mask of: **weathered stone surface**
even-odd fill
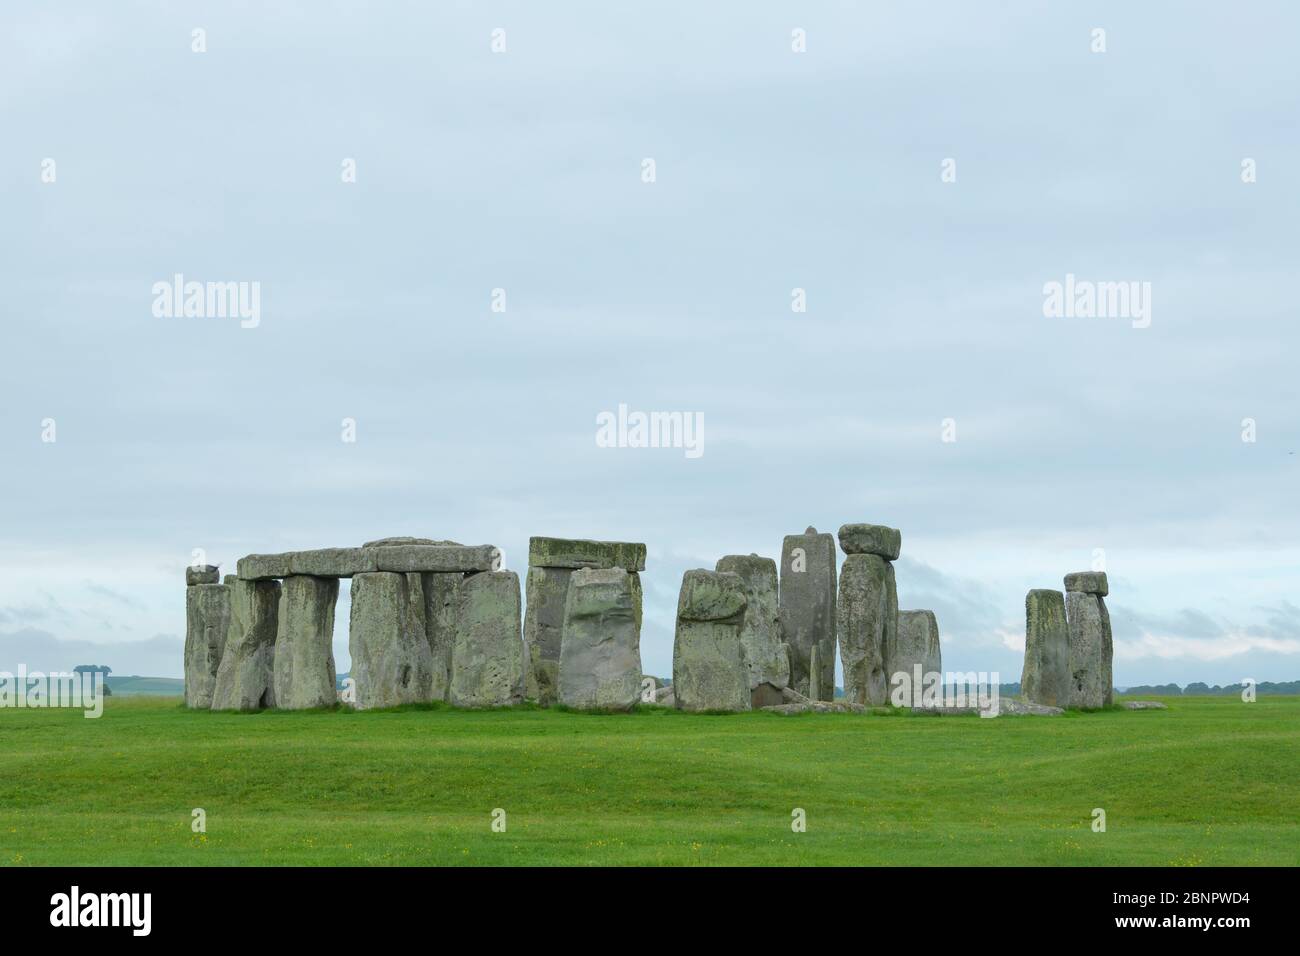
[[[671,685],[657,687],[655,694],[655,703],[660,706],[673,707],[675,708],[676,704],[675,692]]]
[[[1103,597],[1098,594],[1097,599],[1102,629],[1102,673],[1101,677],[1104,689],[1104,697],[1103,702],[1105,706],[1110,706],[1114,703],[1113,668],[1113,638],[1109,614]]]
[[[738,574],[712,571],[688,570],[684,575],[679,600],[673,659],[673,685],[676,708],[686,710],[749,710],[751,706],[749,671],[742,654],[740,633],[747,601],[743,583]]]
[[[198,709],[209,709],[212,704],[217,674],[222,660],[230,619],[230,594],[228,586],[221,584],[197,584],[186,588],[186,634],[184,655],[185,671],[185,702],[188,707]]]
[[[1009,716],[1057,716],[1065,712],[1059,707],[1042,705],[1012,698],[1000,697],[998,703],[998,712],[992,717]],[[971,706],[940,706],[922,708],[925,714],[936,714],[944,716],[976,716],[981,714],[980,708]]]
[[[1159,710],[1168,709],[1164,703],[1155,701],[1123,701],[1122,706],[1128,710]]]
[[[891,564],[876,554],[854,553],[846,556],[840,573],[837,609],[838,619],[837,630],[844,677],[844,699],[850,703],[878,706],[888,703],[888,680],[884,659],[887,629],[892,633],[896,628],[897,617],[896,598],[889,586]]]
[[[836,641],[836,548],[834,535],[817,533],[811,526],[804,534],[785,536],[783,543],[780,570],[780,620],[783,638],[790,651],[791,685],[805,694],[808,690],[812,646],[817,645],[819,674],[816,682],[820,699],[830,700],[834,692]]]
[[[403,545],[422,545],[461,546],[458,542],[447,540],[439,540],[421,537],[401,536],[393,536],[366,542],[362,545],[363,548],[384,547]]]
[[[449,699],[452,704],[462,707],[494,707],[519,703],[523,697],[525,652],[520,630],[521,595],[518,576],[510,571],[476,573],[464,579],[459,588],[456,615],[456,635],[452,658]]]
[[[297,575],[347,578],[359,574],[373,572],[378,570],[375,559],[376,552],[372,549],[354,548],[327,548],[294,552],[290,554],[290,573]]]
[[[751,709],[759,709],[764,707],[780,705],[786,703],[782,693],[785,688],[768,683],[761,683],[750,690]]]
[[[902,686],[899,675],[906,674],[909,699],[915,702],[932,674],[939,674],[935,684],[942,683],[942,663],[939,632],[935,613],[930,610],[897,610],[897,626],[892,636],[887,633],[884,645],[884,665],[891,702],[895,687]]]
[[[1105,597],[1108,593],[1108,580],[1105,572],[1076,572],[1065,575],[1064,584],[1066,592],[1080,592],[1094,594]]]
[[[493,545],[466,546],[450,545],[399,544],[367,549],[376,562],[378,570],[402,573],[461,573],[499,570],[501,562],[501,551]]]
[[[602,568],[621,567],[631,572],[639,572],[645,569],[646,546],[642,543],[624,542],[614,542],[534,536],[530,538],[529,567],[566,568]]]
[[[1109,623],[1102,598],[1094,594],[1072,590],[1066,594],[1066,611],[1069,637],[1070,707],[1090,709],[1103,707],[1111,695],[1109,684],[1110,656]]]
[[[278,629],[278,614],[281,586],[276,580],[241,581],[237,579],[229,585],[231,614],[222,660],[216,678],[211,709],[251,711],[274,705],[273,680],[274,648]]]
[[[209,565],[187,566],[186,571],[186,586],[192,586],[200,584],[215,584],[220,583],[220,574],[218,566]]]
[[[449,691],[452,655],[455,641],[457,601],[459,588],[465,577],[459,573],[427,573],[420,575],[425,605],[425,633],[431,656],[433,678],[432,695],[433,700],[447,700]]]
[[[574,569],[529,566],[526,579],[527,601],[524,628],[524,639],[527,646],[529,661],[526,696],[547,707],[558,700],[559,663],[562,643],[561,639],[565,605],[569,583]]]
[[[424,599],[418,576],[381,571],[358,574],[353,579],[351,590],[351,612],[349,624],[349,648],[352,661],[351,676],[355,680],[356,709],[368,709],[431,701],[433,697],[433,664],[425,630]]]
[[[273,676],[275,706],[285,709],[301,709],[333,706],[336,702],[335,678],[336,672],[332,649],[335,609],[339,588],[339,579],[290,574],[282,581],[274,655]]]
[[[869,709],[864,705],[839,701],[808,700],[803,703],[793,703],[770,705],[761,708],[765,711],[787,716],[809,713],[866,713]]]
[[[901,551],[901,531],[883,525],[860,524],[845,524],[839,529],[838,536],[841,548],[845,554],[873,554],[890,561],[897,560]]]
[[[1069,637],[1064,596],[1059,591],[1047,589],[1032,589],[1026,595],[1026,631],[1024,661],[1021,679],[1021,693],[1027,701],[1049,706],[1069,707],[1071,699],[1071,683]]]
[[[628,710],[638,701],[641,687],[640,629],[635,608],[631,577],[626,570],[616,567],[608,569],[579,569],[572,572],[567,593],[559,668],[559,699],[564,705],[575,708]]]
[[[237,563],[237,576],[243,580],[255,580],[287,577],[291,574],[290,567],[291,552],[276,554],[251,554],[239,559]]]
[[[736,573],[741,579],[747,600],[741,632],[742,652],[749,671],[751,698],[761,685],[771,685],[778,689],[790,685],[789,648],[782,640],[779,618],[777,566],[773,559],[752,555],[726,555],[716,563],[716,571]],[[765,703],[773,703],[760,693]],[[754,706],[766,705],[754,702]]]

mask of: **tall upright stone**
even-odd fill
[[[431,656],[432,676],[432,698],[439,701],[447,700],[450,682],[451,664],[456,628],[456,612],[459,588],[465,577],[458,573],[427,573],[421,575],[425,609],[425,633]]]
[[[300,575],[284,577],[281,588],[273,674],[275,706],[282,709],[302,709],[333,706],[336,702],[336,669],[332,650],[335,610],[339,587],[339,579]]]
[[[1082,708],[1099,708],[1113,703],[1113,640],[1109,616],[1103,598],[1109,591],[1106,576],[1103,572],[1078,572],[1066,576],[1066,613],[1069,637],[1069,665],[1071,680],[1071,706]]]
[[[782,640],[779,615],[778,572],[774,559],[751,555],[726,555],[716,563],[716,571],[736,573],[741,579],[747,600],[741,632],[741,647],[749,672],[752,706],[784,703],[778,691],[790,685],[789,647]]]
[[[425,629],[425,602],[419,574],[379,571],[356,574],[352,579],[349,648],[352,661],[351,676],[355,682],[356,709],[368,709],[431,701],[433,697],[433,664]]]
[[[494,571],[468,575],[458,588],[455,641],[452,654],[449,701],[458,707],[497,707],[518,703],[523,699],[525,654],[520,628],[521,597],[518,575],[511,571]]]
[[[583,709],[630,710],[639,698],[642,675],[639,647],[640,625],[634,606],[633,575],[620,567],[606,569],[579,569],[572,572],[567,595],[559,669],[559,700],[566,706]]]
[[[1060,591],[1048,589],[1032,589],[1027,594],[1025,602],[1026,614],[1026,629],[1024,663],[1021,678],[1021,693],[1025,700],[1037,704],[1064,708],[1071,706],[1071,680],[1069,640],[1065,599]]]
[[[622,568],[632,576],[634,608],[639,628],[642,612],[639,572],[645,570],[645,544],[536,536],[530,539],[529,564],[526,581],[526,608],[524,624],[524,641],[527,647],[528,671],[526,678],[527,695],[546,707],[558,699],[558,682],[563,623],[570,578],[574,571],[582,568],[597,569]]]
[[[846,703],[881,706],[889,702],[889,678],[885,664],[887,630],[892,637],[897,629],[896,594],[891,593],[890,582],[892,567],[884,558],[874,554],[848,554],[845,559],[839,575],[838,616],[837,628]]]
[[[910,692],[907,696],[911,707],[919,700],[927,681],[934,681],[933,687],[942,688],[942,664],[939,631],[935,614],[930,610],[902,610],[897,612],[897,626],[892,635],[887,633],[884,645],[884,665],[891,702],[896,686],[906,686]],[[907,684],[900,683],[899,674],[907,674]],[[931,678],[932,674],[939,674],[939,678]]]
[[[802,694],[808,695],[811,651],[814,644],[818,649],[818,700],[833,700],[836,644],[836,550],[834,537],[829,534],[819,534],[813,526],[804,533],[784,537],[782,550],[779,593],[779,614],[783,640],[789,647],[791,687]]]
[[[673,660],[673,687],[676,708],[689,711],[720,710],[742,711],[751,709],[750,673],[741,648],[741,634],[747,601],[744,583],[737,573],[700,570],[685,571],[679,596]]]
[[[228,709],[250,711],[274,706],[273,668],[281,585],[275,580],[244,581],[227,576],[231,610],[229,627],[221,664],[216,677],[212,706],[214,710]]]
[[[227,585],[216,583],[197,583],[186,587],[186,634],[184,654],[185,672],[185,701],[187,708],[208,709],[212,706],[217,674],[221,664],[230,620],[230,593]]]

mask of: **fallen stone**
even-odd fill
[[[671,685],[657,687],[655,695],[655,703],[660,706],[675,707],[676,703],[675,693]]]
[[[231,614],[222,660],[216,676],[212,705],[213,710],[253,711],[272,706],[274,697],[273,682],[274,645],[277,637],[281,584],[274,580],[241,581],[237,579],[229,585]]]
[[[274,653],[273,678],[275,706],[284,709],[302,709],[333,706],[336,702],[336,672],[332,649],[335,609],[339,588],[338,578],[291,575],[284,578],[281,587],[277,634]]]
[[[629,710],[638,702],[641,690],[640,628],[635,610],[631,575],[624,569],[616,567],[608,569],[579,569],[572,572],[566,602],[559,667],[559,700],[566,706],[583,709]]]
[[[884,665],[891,703],[896,688],[905,687],[909,692],[904,698],[914,703],[923,691],[927,681],[933,681],[936,686],[942,683],[942,661],[938,626],[934,612],[930,610],[902,610],[897,612],[897,626],[892,637],[887,634],[884,646]],[[899,675],[906,675],[905,685]]]
[[[373,572],[377,570],[374,550],[359,548],[327,548],[295,552],[290,553],[290,572],[295,575],[307,575],[319,577],[348,578],[360,574]]]
[[[999,697],[997,716],[1056,716],[1064,713],[1062,708],[1042,705],[1031,702],[1003,697]],[[937,706],[916,709],[922,713],[949,716],[961,716],[980,715],[980,708],[970,706]]]
[[[1105,572],[1076,572],[1065,575],[1064,584],[1066,592],[1080,592],[1106,596],[1108,592],[1108,580]]]
[[[510,570],[469,575],[458,589],[455,641],[452,657],[449,701],[458,707],[495,707],[522,702],[524,686],[524,647],[520,630],[521,595],[518,576]]]
[[[186,586],[192,586],[202,584],[215,584],[220,583],[220,574],[218,566],[209,565],[187,566],[186,571]]]
[[[780,689],[790,683],[789,648],[782,640],[779,618],[778,573],[774,559],[752,555],[726,555],[716,563],[716,571],[736,573],[742,581],[747,601],[741,631],[741,646],[749,673],[751,696],[764,684]],[[774,703],[760,693],[766,703]]]
[[[352,661],[351,676],[355,682],[355,706],[358,710],[398,706],[403,704],[427,702],[433,700],[433,664],[425,630],[423,592],[418,588],[419,576],[380,571],[358,574],[352,579],[349,648]],[[416,592],[412,590],[412,576],[417,584]]]
[[[780,572],[779,614],[783,640],[789,647],[791,685],[805,694],[810,687],[809,672],[813,646],[817,645],[819,674],[816,682],[819,699],[830,700],[834,692],[836,640],[836,548],[834,535],[818,533],[810,526],[804,534],[786,536],[783,542]]]
[[[838,536],[841,548],[845,554],[873,554],[890,561],[898,560],[901,550],[901,532],[897,529],[884,526],[868,524],[845,524],[839,529]]]
[[[567,539],[535,536],[530,538],[529,567],[538,567],[576,569],[581,568],[604,568],[621,567],[630,572],[645,571],[646,547],[644,543],[599,541],[579,539]]]
[[[742,580],[736,573],[689,570],[684,575],[679,598],[673,658],[673,684],[676,709],[692,711],[719,710],[743,711],[751,708],[749,671],[742,654],[740,636],[747,601]]]
[[[1154,701],[1123,701],[1122,706],[1128,710],[1163,710],[1168,708],[1165,703]]]
[[[869,708],[864,705],[842,701],[835,701],[831,702],[818,700],[801,703],[791,703],[766,706],[760,708],[766,711],[788,716],[805,713],[867,713]]]
[[[891,615],[897,623],[896,596],[892,609],[889,582],[890,563],[876,554],[852,553],[846,556],[840,574],[837,610],[838,618],[837,630],[843,671],[845,700],[850,703],[879,706],[889,703],[889,686],[884,661],[887,625]]]
[[[1109,634],[1108,617],[1105,613],[1103,599],[1095,594],[1071,590],[1066,596],[1066,612],[1068,628],[1069,666],[1071,679],[1069,705],[1076,708],[1091,709],[1103,707],[1113,692],[1110,688],[1107,646]]]
[[[1071,677],[1069,657],[1069,634],[1064,596],[1059,591],[1047,589],[1032,589],[1027,594],[1025,602],[1026,614],[1026,631],[1024,660],[1021,678],[1021,692],[1026,700],[1043,705],[1061,707],[1071,706]]]
[[[239,559],[237,563],[237,576],[243,580],[256,580],[288,577],[291,573],[290,568],[291,553],[279,554],[251,554]]]
[[[185,690],[184,695],[186,706],[195,709],[211,709],[217,674],[221,663],[230,622],[230,590],[225,584],[197,584],[186,588],[186,635],[184,653]]]
[[[498,570],[501,564],[501,551],[492,545],[465,546],[444,545],[405,544],[367,549],[377,563],[377,570],[404,573],[465,573]]]

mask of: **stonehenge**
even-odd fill
[[[273,687],[277,707],[285,709],[303,709],[332,706],[336,701],[336,672],[332,649],[335,609],[339,588],[338,579],[303,575],[289,575],[282,580],[281,587],[273,670]]]
[[[1060,591],[1045,589],[1032,589],[1027,594],[1025,602],[1026,616],[1026,631],[1024,660],[1021,681],[1021,693],[1025,700],[1046,706],[1067,707],[1071,698],[1071,681],[1069,659],[1069,634],[1067,625],[1065,599]]]
[[[355,705],[358,710],[432,701],[434,683],[433,662],[425,627],[425,601],[420,575],[388,571],[358,573],[352,579],[349,630],[349,650],[352,661],[351,674],[355,682]]]
[[[917,701],[928,680],[937,686],[942,680],[942,659],[937,619],[933,610],[898,610],[897,624],[892,640],[886,640],[884,652],[885,673],[889,675],[891,694],[900,674],[908,675],[906,685],[911,692],[910,700]],[[938,679],[932,678],[935,674],[941,675]]]
[[[834,674],[837,617],[836,606],[836,549],[834,535],[818,533],[811,525],[804,533],[785,536],[782,547],[779,586],[779,613],[783,640],[790,648],[791,687],[808,696],[823,700],[832,700],[835,685]],[[814,646],[817,651],[818,670],[816,675],[810,675]],[[809,686],[816,687],[810,694]]]
[[[524,664],[525,650],[520,631],[521,596],[518,576],[512,571],[490,571],[470,575],[457,590],[456,621],[448,699],[453,705],[463,707],[497,707],[520,703],[524,698]]]
[[[558,681],[566,601],[571,577],[576,570],[621,568],[629,574],[639,643],[642,603],[639,573],[645,569],[646,546],[640,543],[533,537],[530,541],[528,570],[526,580],[526,614],[524,624],[524,640],[528,651],[529,671],[526,677],[527,695],[545,707],[558,699]]]
[[[679,595],[673,658],[673,688],[676,709],[694,711],[725,710],[738,711],[751,709],[749,669],[741,649],[741,633],[747,601],[743,579],[738,574],[697,569],[685,572]]]
[[[620,567],[606,569],[584,568],[573,571],[568,587],[563,622],[563,635],[558,672],[559,703],[575,708],[629,710],[636,704],[641,691],[640,620],[634,605],[641,599],[632,582],[635,575]]]
[[[230,617],[222,659],[216,676],[211,708],[215,710],[229,709],[248,711],[274,706],[274,651],[277,634],[281,584],[276,581],[243,581],[228,575]]]
[[[726,555],[717,561],[715,571],[736,573],[741,579],[747,601],[740,634],[742,654],[749,673],[751,706],[756,707],[784,703],[780,691],[790,685],[789,647],[781,639],[778,594],[778,572],[774,559],[751,555]]]
[[[899,620],[896,584],[892,562],[901,551],[901,534],[897,529],[867,524],[846,524],[840,528],[838,538],[846,556],[840,573],[837,612],[837,627],[846,701],[856,704],[882,706],[887,703],[893,670],[886,665],[887,649],[896,646]]]
[[[186,609],[186,631],[184,657],[185,675],[185,702],[187,707],[208,709],[212,706],[216,680],[224,652],[230,620],[230,594],[228,585],[217,583],[188,583],[192,572],[187,568]],[[206,568],[199,580],[207,581],[210,575]]]

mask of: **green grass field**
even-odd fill
[[[690,715],[654,708],[624,716],[533,710],[463,712],[437,706],[384,712],[270,712],[248,715],[186,711],[174,698],[109,698],[103,718],[86,720],[79,711],[0,710],[0,862],[10,865],[433,864],[890,864],[1233,865],[1300,864],[1300,698],[1263,698],[1249,705],[1232,698],[1168,698],[1168,711],[1075,713],[1056,718],[742,714]],[[807,832],[791,832],[792,809],[806,810]],[[206,811],[206,834],[191,832],[192,809]],[[1092,810],[1106,811],[1107,832],[1092,832]],[[505,833],[490,828],[495,807],[507,811]]]

